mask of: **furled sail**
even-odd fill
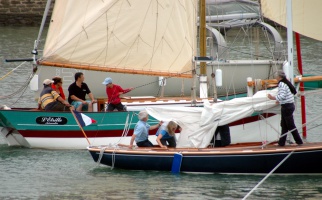
[[[191,77],[191,71],[193,64],[193,58],[196,54],[196,38],[197,0],[88,0],[56,0],[42,58],[38,62],[43,65],[101,71],[162,76]]]
[[[275,101],[272,101],[267,98],[268,93],[275,95],[277,94],[277,88],[273,90],[264,90],[257,92],[254,96],[250,97],[236,98],[231,100],[213,104],[212,105],[205,100],[204,107],[147,107],[146,109],[149,114],[156,119],[165,121],[174,120],[182,129],[180,136],[177,142],[177,147],[183,147],[204,148],[208,146],[216,130],[217,126],[222,126],[241,119],[250,116],[255,112],[262,112],[262,111],[275,113],[278,112],[276,108],[278,107]]]
[[[292,0],[292,9],[293,31],[298,33],[311,38],[322,41],[322,28],[320,25],[320,16],[322,12],[322,0]],[[286,0],[261,0],[261,7],[263,16],[281,25],[286,27],[286,21],[287,17],[286,8]]]

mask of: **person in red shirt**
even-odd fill
[[[52,85],[51,84],[52,89],[56,91],[63,99],[63,100],[67,100],[66,99],[62,86],[63,82],[62,83],[62,78],[57,76],[56,76],[51,79],[54,81]]]
[[[126,110],[125,106],[121,103],[121,99],[120,99],[119,95],[127,93],[133,90],[134,88],[123,89],[123,88],[118,85],[112,83],[112,79],[109,77],[108,77],[101,83],[105,85],[106,85],[106,93],[108,97],[108,106],[106,110],[107,112],[113,111],[116,109],[119,111],[124,111]]]

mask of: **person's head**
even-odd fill
[[[76,74],[75,72],[74,78],[75,76],[75,81],[79,81],[83,82],[84,80],[84,74],[81,72],[77,72]]]
[[[171,136],[175,135],[175,132],[178,126],[174,121],[170,121],[167,126],[167,128],[169,135],[173,135]]]
[[[278,70],[277,72],[276,70],[275,77],[278,81],[284,78],[286,78],[285,72],[281,70]]]
[[[55,82],[52,83],[57,86],[62,87],[63,81],[62,83],[62,78],[58,76],[56,76],[51,79]]]
[[[49,86],[54,82],[55,81],[53,81],[49,79],[45,79],[43,82],[44,87]]]
[[[113,86],[112,81],[113,80],[109,77],[106,77],[108,78],[104,78],[106,79],[101,83],[107,86],[108,87],[112,87]]]
[[[148,113],[145,111],[140,111],[138,115],[139,120],[143,121],[147,121],[148,119]]]

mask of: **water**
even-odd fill
[[[84,150],[66,150],[62,151],[56,150],[31,149],[16,147],[8,147],[0,137],[0,199],[137,199],[241,199],[263,179],[265,175],[233,175],[211,174],[180,174],[176,175],[166,172],[129,171],[114,169],[94,163],[88,152]],[[268,178],[259,188],[250,195],[248,199],[275,199],[279,200],[294,199],[322,199],[322,175],[299,175],[295,176],[287,175],[273,175]],[[7,58],[20,58],[30,57],[34,41],[38,33],[38,27],[0,27],[0,60]],[[10,94],[21,86],[26,80],[31,71],[31,64],[27,63],[6,77],[2,77],[21,63],[6,63],[1,60],[0,81],[0,97]],[[304,73],[322,75],[322,70],[320,52],[322,52],[322,43],[306,38],[302,38]],[[4,104],[17,107],[35,107],[36,103],[33,99],[33,92],[27,89],[12,98],[0,98],[0,105]],[[322,100],[320,91],[311,91],[306,94],[307,110],[307,122],[311,121],[321,113]],[[308,141],[322,141],[321,132],[321,117],[317,120],[308,124]],[[297,125],[301,124],[299,108],[295,114]]]

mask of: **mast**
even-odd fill
[[[288,54],[288,58],[289,68],[288,73],[287,75],[290,80],[290,81],[294,86],[294,77],[293,60],[293,30],[292,13],[292,0],[287,0],[286,4],[287,12],[287,38]]]
[[[206,1],[204,0],[200,0],[199,3],[199,40],[200,42],[199,47],[200,53],[200,57],[206,57],[206,24],[205,20],[206,16]],[[208,98],[207,79],[207,75],[206,62],[200,62],[200,98]]]

